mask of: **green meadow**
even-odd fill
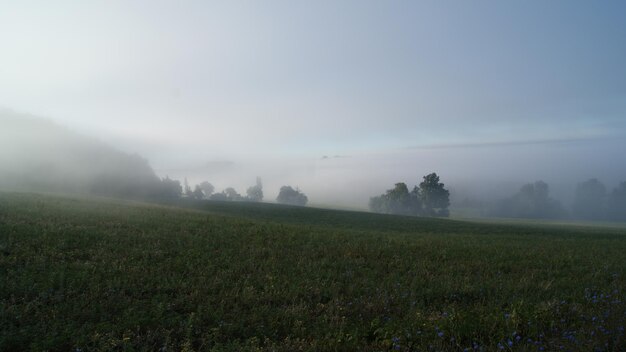
[[[626,351],[624,328],[626,321],[626,227],[579,224],[484,222],[409,217],[252,203],[187,201],[165,204],[150,204],[110,199],[0,192],[0,351],[465,351]]]

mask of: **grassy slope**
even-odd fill
[[[614,228],[492,224],[414,218],[257,204],[199,202],[181,204],[194,210],[116,201],[0,193],[0,350],[110,350],[180,350],[380,350],[462,350],[476,345],[490,351],[500,345],[517,350],[557,349],[584,350],[619,350],[624,347],[626,250],[626,229]]]

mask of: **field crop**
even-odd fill
[[[539,224],[481,223],[245,203],[193,202],[159,205],[100,199],[0,192],[0,351],[93,351],[106,350],[129,351],[517,351],[625,351],[626,233],[625,228]]]

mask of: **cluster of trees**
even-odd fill
[[[609,193],[603,183],[597,179],[593,178],[578,184],[572,206],[572,217],[587,220],[603,220],[626,221],[626,182],[622,182]]]
[[[186,179],[182,185],[180,181],[166,177],[161,179],[154,171],[147,159],[135,154],[127,154],[103,143],[75,133],[51,121],[0,109],[0,141],[6,148],[0,148],[0,189],[71,193],[85,193],[113,197],[160,201],[186,197],[194,199],[201,199],[260,202],[264,198],[262,181],[257,178],[256,184],[248,188],[245,195],[241,195],[231,186],[216,194],[213,185],[205,181],[191,188]],[[298,190],[285,185],[276,201],[305,206],[308,198]]]
[[[279,203],[292,205],[303,206],[308,202],[308,197],[297,188],[295,189],[290,186],[282,186],[280,189],[279,194],[275,200]]]
[[[247,189],[247,195],[243,196],[236,191],[233,187],[227,187],[222,192],[214,193],[215,188],[211,183],[204,181],[195,186],[193,190],[188,184],[186,178],[184,181],[184,193],[179,181],[175,181],[178,185],[179,193],[174,197],[180,197],[183,195],[188,198],[200,200],[203,199],[223,201],[238,201],[261,202],[263,199],[263,187],[261,179],[257,177],[256,184]]]
[[[523,185],[518,193],[508,198],[498,201],[490,212],[491,216],[522,218],[565,218],[570,217],[576,219],[601,221],[605,220],[616,221],[626,221],[626,182],[621,183],[609,193],[605,185],[595,177],[586,181],[579,183],[576,189],[570,212],[558,201],[549,197],[549,187],[547,183],[540,181]]]
[[[388,190],[382,195],[370,198],[369,207],[371,211],[381,213],[418,216],[430,216],[445,217],[449,216],[449,192],[440,181],[439,176],[434,172],[423,177],[423,181],[417,186],[410,191],[405,183],[396,183],[394,188]]]
[[[538,181],[523,185],[518,193],[508,198],[498,201],[492,211],[492,215],[499,217],[530,218],[562,218],[566,213],[560,202],[549,197],[549,188],[548,184],[542,181]]]
[[[211,183],[204,181],[197,185],[192,189],[185,178],[183,187],[179,181],[165,177],[161,182],[165,191],[162,198],[178,198],[183,196],[189,198],[198,200],[235,201],[262,202],[264,196],[262,183],[261,179],[257,177],[256,184],[248,188],[246,192],[246,196],[242,196],[232,187],[227,187],[221,192],[215,193],[215,188]],[[306,205],[308,201],[308,197],[297,188],[293,188],[290,186],[282,186],[276,200],[278,203],[302,206]]]

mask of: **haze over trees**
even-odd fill
[[[191,194],[191,198],[198,200],[204,199],[204,194],[202,190],[199,185],[196,185],[194,188],[193,192]]]
[[[445,217],[449,216],[449,205],[450,207],[449,193],[444,184],[439,182],[440,178],[436,173],[432,173],[423,177],[423,181],[409,192],[407,185],[404,183],[396,183],[393,189],[387,190],[385,194],[370,198],[369,207],[371,211],[381,213],[418,216],[430,216]]]
[[[608,215],[610,220],[617,221],[626,221],[626,182],[622,182],[610,193],[608,200]]]
[[[291,205],[304,206],[308,201],[308,197],[297,188],[295,189],[290,186],[282,186],[276,199],[277,202],[279,203]]]
[[[206,181],[194,186],[168,177],[159,178],[146,159],[136,154],[125,153],[95,139],[86,137],[47,120],[0,110],[0,142],[10,147],[0,148],[0,189],[68,193],[82,193],[113,197],[150,200],[175,199],[183,196],[194,199],[262,202],[265,195],[261,178],[242,195],[231,186],[216,194],[214,185]],[[617,187],[609,188],[595,177],[580,183],[571,189],[573,200],[567,210],[555,199],[550,196],[547,182],[539,181],[525,185],[515,195],[499,200],[497,195],[492,198],[482,198],[477,194],[477,202],[459,202],[454,204],[476,216],[531,218],[567,218],[596,221],[626,221],[626,183],[622,182]],[[420,184],[410,188],[406,183],[398,183],[384,194],[370,199],[369,208],[374,212],[420,216],[449,216],[450,194],[440,181],[436,173],[425,176]],[[276,200],[284,204],[305,205],[309,198],[298,190],[285,185]],[[557,189],[563,195],[563,186],[557,184]]]
[[[180,181],[171,179],[167,176],[161,181],[163,190],[163,196],[166,198],[177,198],[181,197],[183,189]]]
[[[565,217],[566,213],[560,202],[549,197],[549,188],[548,184],[542,181],[538,181],[523,185],[518,193],[508,198],[502,200],[497,203],[492,211],[492,216],[514,218],[543,218],[547,219],[551,218],[555,219]]]
[[[259,202],[263,200],[263,188],[261,178],[257,177],[256,181],[256,185],[252,186],[251,187],[247,189],[247,198],[245,198],[249,201],[255,202]]]
[[[441,216],[445,217],[449,216],[449,212],[448,208],[450,205],[449,195],[450,195],[448,190],[444,188],[444,184],[439,182],[440,178],[436,173],[432,173],[423,177],[423,181],[420,183],[419,188],[415,187],[413,191],[414,195],[422,202],[422,213],[423,213],[429,216]]]
[[[606,219],[607,193],[605,185],[596,178],[593,178],[579,184],[576,189],[574,201],[572,205],[572,217],[579,219],[590,220],[602,220]]]
[[[97,140],[80,135],[50,121],[26,115],[0,110],[0,141],[5,147],[0,150],[0,187],[4,189],[70,193],[83,193],[124,198],[147,199],[174,197],[179,196],[178,187],[168,178],[160,179],[149,164],[147,160],[136,154],[125,153]]]
[[[211,196],[212,193],[213,195],[214,189],[215,189],[213,185],[207,181],[204,181],[200,183],[199,186],[203,193],[205,199]]]

